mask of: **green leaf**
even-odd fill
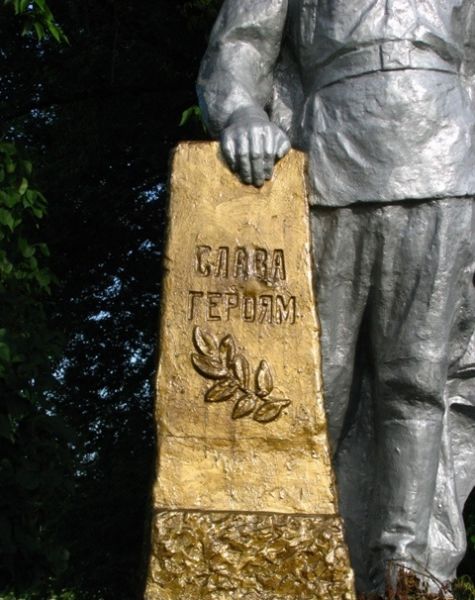
[[[48,246],[44,243],[38,243],[37,246],[39,250],[42,255],[48,257],[50,256],[50,252]]]
[[[9,228],[12,232],[13,231],[15,223],[14,219],[12,215],[9,211],[0,208],[0,224],[5,226]]]
[[[52,278],[50,274],[46,271],[44,270],[40,270],[35,273],[35,277],[37,281],[40,285],[42,287],[49,291],[49,287],[52,282]]]
[[[30,258],[35,254],[36,250],[33,246],[29,244],[25,238],[21,237],[18,240],[18,247],[22,255],[26,258]]]
[[[183,126],[189,122],[192,118],[198,119],[202,123],[202,115],[201,110],[198,105],[193,105],[185,110],[182,114],[179,126]]]
[[[12,272],[13,268],[13,267],[12,263],[6,260],[5,260],[3,264],[1,265],[0,265],[3,272],[7,275],[8,275]]]
[[[36,217],[39,219],[43,217],[45,213],[46,212],[42,209],[36,206],[32,206],[31,209],[35,217]]]
[[[38,41],[42,41],[42,40],[45,36],[45,32],[44,28],[42,24],[38,22],[35,22],[34,25],[35,32],[37,37]]]
[[[7,174],[12,174],[15,172],[16,168],[16,163],[11,160],[12,159],[7,159],[5,162],[5,166]]]
[[[20,194],[21,195],[25,194],[28,188],[28,181],[24,176],[22,179],[19,187],[18,190]]]
[[[23,206],[25,207],[29,207],[33,206],[36,201],[37,197],[37,192],[34,190],[28,189],[28,190],[23,197]]]
[[[2,191],[0,191],[0,198],[5,205],[9,208],[12,208],[20,202],[21,198],[18,192],[14,191],[9,192],[9,193]]]
[[[29,268],[32,270],[36,270],[38,267],[38,263],[35,257],[34,256],[30,256],[28,259]]]
[[[0,153],[4,154],[8,156],[12,156],[16,154],[16,148],[14,144],[10,142],[0,142]]]
[[[62,40],[62,33],[58,27],[53,23],[48,23],[48,29],[51,34],[59,44]]]
[[[28,175],[31,175],[33,170],[33,166],[31,162],[31,161],[24,160],[22,164],[23,164],[23,167]]]

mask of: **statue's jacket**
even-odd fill
[[[475,89],[475,2],[468,0],[225,0],[200,71],[198,91],[205,118],[212,133],[218,136],[236,110],[250,109],[268,112],[275,123],[288,133],[294,145],[308,152],[312,203],[330,206],[343,206],[358,202],[381,202],[408,201],[475,195],[475,101],[472,96]]]

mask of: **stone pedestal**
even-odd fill
[[[146,595],[147,600],[278,600],[353,599],[353,579],[337,507],[327,439],[321,387],[319,332],[312,287],[308,214],[304,183],[304,155],[294,151],[277,165],[273,180],[260,189],[241,184],[222,162],[217,144],[183,144],[175,151],[172,174],[169,235],[166,255],[157,388],[157,420],[159,428],[159,461],[154,493],[152,548]]]

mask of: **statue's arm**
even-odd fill
[[[271,176],[275,160],[283,156],[291,147],[286,135],[270,121],[265,109],[272,92],[273,71],[279,53],[287,16],[287,0],[225,0],[219,16],[212,32],[208,49],[203,59],[197,85],[198,95],[205,121],[212,135],[220,138],[223,152],[232,169],[238,172],[245,182],[260,185]]]

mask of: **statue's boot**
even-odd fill
[[[430,589],[438,590],[437,583],[431,576],[427,569],[427,541],[436,483],[438,458],[440,449],[442,430],[442,412],[428,409],[427,415],[409,419],[403,418],[384,419],[380,421],[377,432],[376,482],[372,510],[370,514],[371,527],[370,542],[370,577],[373,590],[379,592],[383,591],[392,574],[396,574],[400,565],[417,573],[421,583],[428,585]],[[414,409],[414,413],[421,415],[420,410]],[[406,405],[406,409],[411,410],[410,406]]]

